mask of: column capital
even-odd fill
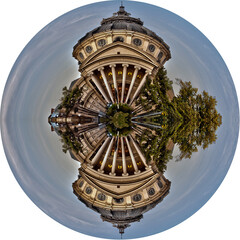
[[[98,172],[103,173],[104,173],[104,170],[98,169]]]
[[[98,67],[98,71],[100,71],[104,70],[104,67],[100,67],[99,69]]]
[[[112,176],[116,176],[116,173],[111,173],[110,171],[109,175]]]
[[[122,67],[129,67],[129,64],[122,64]]]
[[[93,165],[89,163],[87,163],[87,166],[91,168],[93,168]]]
[[[135,65],[134,68],[140,70],[142,68],[139,66]]]
[[[116,67],[116,64],[110,64],[109,66],[110,68],[115,67]]]
[[[146,69],[145,74],[150,75],[152,74],[152,72],[148,70],[147,71]]]
[[[150,165],[146,166],[145,167],[146,170],[152,169],[152,166]]]
[[[95,74],[92,72],[90,72],[86,75],[89,77],[93,76]]]
[[[135,176],[136,174],[140,174],[141,172],[139,169],[138,171],[134,171]]]

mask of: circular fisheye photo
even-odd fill
[[[129,239],[147,237],[167,230],[179,224],[197,212],[213,195],[221,184],[229,169],[236,149],[239,127],[239,108],[235,87],[227,66],[212,43],[196,28],[178,15],[157,6],[133,1],[105,1],[79,7],[55,19],[34,36],[21,53],[13,66],[6,83],[1,104],[1,131],[3,145],[8,163],[18,183],[33,203],[54,220],[71,229],[89,236],[108,239]]]

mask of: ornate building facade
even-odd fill
[[[116,102],[125,103],[132,105],[140,92],[146,80],[147,76],[154,76],[157,72],[159,68],[163,66],[165,62],[171,58],[169,47],[162,39],[153,32],[143,26],[143,22],[138,18],[130,17],[130,14],[125,11],[122,5],[118,12],[111,17],[102,20],[101,26],[89,32],[82,38],[78,42],[74,47],[73,56],[79,61],[79,70],[81,73],[81,77],[77,83],[82,80],[97,88],[101,96],[100,98],[104,103],[112,103]]]
[[[158,71],[171,56],[169,46],[155,33],[143,26],[143,22],[138,18],[132,18],[121,5],[119,11],[111,17],[102,20],[101,25],[88,33],[78,41],[73,50],[73,56],[79,63],[80,78],[72,82],[67,96],[76,96],[74,100],[63,98],[66,103],[53,108],[49,119],[52,129],[64,136],[64,144],[70,145],[69,150],[72,158],[80,162],[79,177],[73,184],[74,194],[89,207],[100,213],[103,221],[111,222],[122,233],[133,222],[140,221],[143,213],[151,209],[162,200],[168,194],[171,184],[157,168],[153,161],[147,161],[138,143],[138,138],[146,128],[154,134],[154,129],[133,120],[144,115],[145,111],[136,101],[147,79],[155,76]],[[121,134],[121,126],[115,134],[108,130],[105,120],[108,116],[108,112],[115,104],[117,109],[114,118],[122,114],[124,107],[131,111],[133,124],[130,131]]]

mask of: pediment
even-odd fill
[[[125,184],[115,184],[104,182],[88,176],[87,178],[101,191],[103,190],[103,191],[114,194],[115,195],[119,195],[128,194],[136,190],[138,190],[146,184],[152,180],[152,176],[147,179],[142,180],[138,182],[131,183]]]
[[[90,56],[89,57],[85,62],[83,62],[81,67],[83,68],[90,63],[98,62],[102,60],[107,58],[122,57],[129,57],[141,60],[142,61],[148,62],[154,64],[152,65],[156,65],[156,60],[154,57],[147,53],[131,45],[124,43],[114,43],[112,44],[107,46],[99,50]]]
[[[107,49],[103,52],[102,53],[95,56],[92,60],[93,61],[102,59],[107,57],[119,55],[129,56],[144,59],[149,61],[149,58],[148,58],[143,54],[133,49],[125,47],[126,46],[115,46],[115,47]]]

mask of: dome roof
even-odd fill
[[[156,199],[154,202],[146,204],[145,206],[130,209],[122,210],[114,210],[101,207],[95,206],[92,202],[85,199],[81,196],[77,194],[75,190],[73,191],[80,201],[84,203],[87,207],[101,214],[101,217],[105,220],[111,222],[122,222],[132,220],[132,221],[136,221],[142,218],[142,215],[152,209],[157,205],[168,195],[169,191],[169,188],[164,194],[164,195]]]
[[[149,36],[155,39],[165,46],[169,50],[169,46],[164,42],[162,38],[161,38],[155,33],[147,28],[143,26],[143,22],[139,19],[141,18],[136,18],[130,17],[131,14],[125,11],[124,6],[120,6],[120,8],[118,12],[113,14],[113,16],[102,20],[101,22],[101,26],[98,27],[89,32],[83,37],[79,40],[77,45],[75,45],[74,49],[85,40],[91,37],[95,34],[102,32],[114,30],[120,30],[120,29],[138,32]]]

